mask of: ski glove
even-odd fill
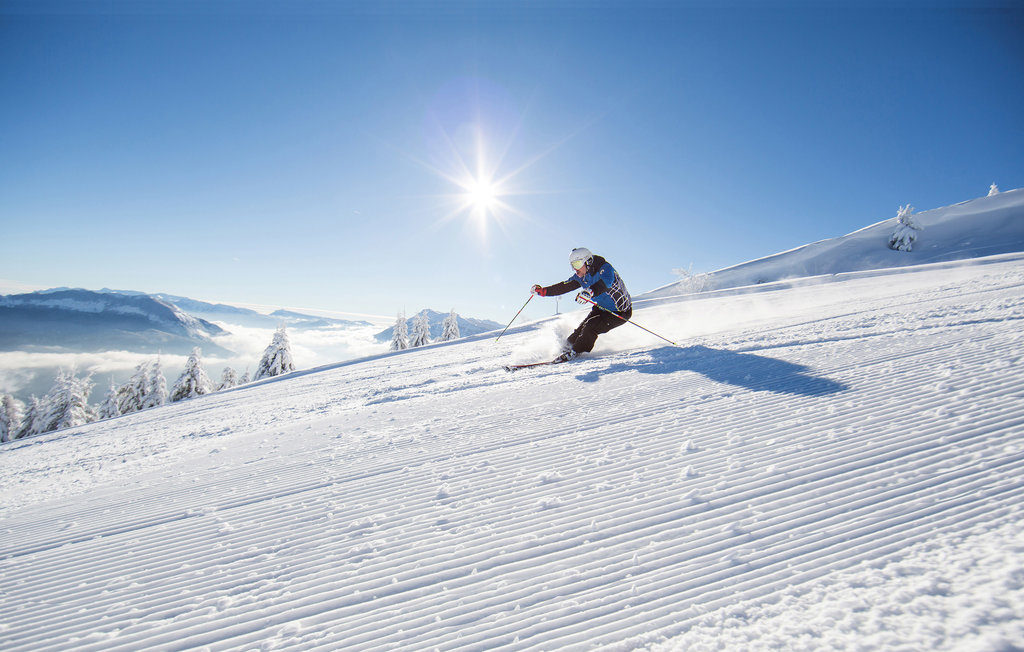
[[[532,293],[542,297],[546,296],[546,291],[543,287],[536,283],[532,288]]]
[[[581,291],[576,297],[576,302],[580,304],[585,304],[592,303],[593,291],[589,288]]]

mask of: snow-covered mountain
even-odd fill
[[[101,351],[118,349],[145,352],[187,352],[197,345],[211,352],[224,351],[211,339],[224,334],[224,330],[215,324],[196,317],[169,303],[148,295],[131,295],[75,289],[63,288],[32,293],[0,296],[0,350]]]
[[[316,316],[294,311],[279,309],[268,314],[247,308],[221,303],[212,303],[181,296],[162,293],[156,293],[151,296],[175,306],[192,315],[213,322],[220,322],[248,327],[276,328],[282,325],[293,328],[365,327],[371,324],[363,320],[349,320]],[[137,291],[105,290],[100,291],[132,295],[143,295]]]
[[[795,249],[709,273],[698,280],[702,290],[716,290],[848,272],[911,266],[937,262],[961,260],[1003,253],[1024,251],[1024,188],[960,203],[956,205],[914,214],[914,218],[922,228],[911,252],[890,250],[887,244],[896,227],[895,216],[844,236],[808,244]],[[647,297],[672,296],[692,291],[693,282],[685,279],[648,293]]]
[[[461,337],[472,336],[503,328],[502,324],[488,320],[469,318],[457,314],[457,321]],[[431,339],[438,339],[442,336],[444,320],[448,317],[449,313],[443,313],[428,309],[425,309],[405,320],[409,334],[413,332],[415,320],[422,314],[426,314],[430,325]],[[394,333],[394,326],[375,334],[375,339],[379,342],[390,342]]]
[[[6,651],[183,649],[224,650],[827,650],[1024,650],[1024,482],[1024,330],[1024,253],[1010,253],[973,260],[828,276],[811,283],[768,283],[737,291],[638,300],[634,321],[681,344],[675,347],[627,324],[601,337],[593,354],[567,364],[507,374],[502,363],[549,357],[583,311],[515,326],[498,342],[488,335],[331,365],[102,422],[0,446],[0,647]]]
[[[361,320],[344,320],[340,319],[309,315],[293,311],[280,309],[270,313],[270,318],[278,320],[279,323],[283,323],[293,328],[320,328],[343,327],[356,327],[371,326],[369,322]]]

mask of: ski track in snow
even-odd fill
[[[223,650],[884,649],[1024,649],[1024,535],[1020,532],[1024,461],[1024,257],[1010,256],[985,264],[834,282],[740,296],[640,302],[634,320],[685,345],[673,348],[627,325],[602,337],[594,355],[566,364],[507,373],[500,366],[553,327],[522,328],[507,335],[342,364],[7,445],[0,453],[0,648],[7,651],[185,649]]]

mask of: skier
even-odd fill
[[[576,298],[577,303],[593,306],[589,314],[567,339],[564,350],[555,361],[567,361],[592,350],[599,334],[605,333],[629,320],[632,314],[631,298],[621,278],[612,265],[602,257],[593,255],[588,249],[582,247],[571,250],[569,261],[575,273],[568,280],[546,287],[534,285],[531,292],[542,297],[563,295],[577,288],[583,288]]]

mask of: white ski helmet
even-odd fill
[[[589,268],[593,262],[593,254],[586,248],[580,247],[572,250],[569,257],[569,262],[576,270],[578,263],[583,263]]]

